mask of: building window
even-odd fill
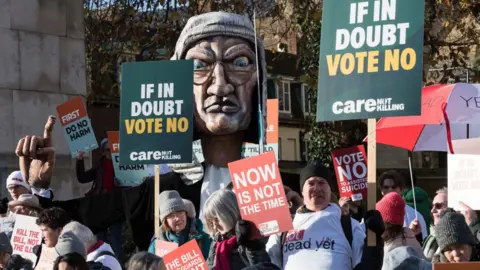
[[[302,108],[305,116],[310,115],[312,112],[312,108],[313,104],[316,104],[309,99],[309,93],[310,89],[306,84],[302,84]]]
[[[279,103],[279,111],[284,112],[290,113],[290,82],[288,81],[279,81],[277,84],[277,88]]]

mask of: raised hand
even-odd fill
[[[20,169],[24,177],[30,186],[38,188],[48,188],[52,177],[55,165],[55,150],[53,146],[52,133],[56,118],[55,116],[49,116],[49,117],[45,126],[43,137],[35,136],[26,136],[19,140],[16,150],[16,154],[19,158],[19,163]]]

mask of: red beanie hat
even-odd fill
[[[376,204],[376,208],[380,213],[385,223],[389,223],[397,225],[404,225],[405,208],[406,204],[402,197],[396,192],[391,192],[386,195]]]

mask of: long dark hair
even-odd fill
[[[386,243],[395,239],[396,237],[397,239],[400,235],[404,240],[405,238],[403,226],[404,225],[399,225],[386,222],[385,223],[385,230],[383,234],[382,233],[382,237],[385,242]]]
[[[67,263],[70,266],[75,270],[89,270],[89,267],[84,257],[81,255],[77,253],[70,253],[63,256],[59,256],[56,260],[53,268],[54,270],[58,270],[59,268],[59,264],[63,262]]]

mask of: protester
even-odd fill
[[[63,256],[72,253],[76,253],[80,255],[84,258],[86,258],[87,254],[85,247],[81,240],[77,237],[71,232],[65,232],[60,236],[56,245],[55,246],[55,250],[58,256]]]
[[[371,270],[381,270],[383,265],[384,253],[384,242],[382,236],[385,230],[385,225],[381,213],[377,210],[368,210],[365,214],[363,221],[365,226],[365,231],[372,231],[375,235],[375,239],[376,241],[374,246],[368,246],[368,240],[366,237],[364,243],[364,247],[362,255],[362,266]]]
[[[13,171],[7,178],[6,183],[7,189],[10,195],[13,200],[18,200],[21,194],[30,194],[31,189],[27,182],[25,180],[21,172],[19,171]]]
[[[36,223],[41,229],[44,242],[47,247],[55,247],[56,244],[64,226],[71,221],[71,220],[67,212],[62,209],[57,207],[46,209],[41,212],[36,221]]]
[[[465,217],[461,214],[450,208],[447,208],[441,212],[440,217],[435,227],[436,233],[436,239],[440,250],[440,254],[434,256],[432,260],[433,263],[454,263],[474,261],[480,261],[480,249],[477,241],[466,222]]]
[[[1,232],[0,235],[0,269],[20,269],[29,270],[33,269],[32,266],[32,262],[23,258],[19,255],[12,255],[13,251],[10,241],[8,237],[5,233]]]
[[[390,192],[383,197],[376,205],[376,209],[381,213],[385,226],[385,231],[383,235],[383,239],[385,243],[384,248],[384,266],[385,264],[385,258],[391,256],[389,253],[395,254],[396,247],[409,246],[416,252],[416,257],[424,258],[422,249],[420,244],[410,229],[403,227],[405,212],[405,202],[399,194],[395,192]]]
[[[197,221],[196,217],[191,217],[192,213],[192,209],[190,209],[190,214],[188,214],[188,209],[183,200],[177,191],[164,191],[159,195],[160,207],[161,233],[159,239],[153,238],[148,251],[155,254],[155,241],[157,240],[176,243],[180,246],[194,239],[196,240],[200,248],[204,258],[208,258],[211,242],[212,242],[208,234],[203,231],[203,223]]]
[[[76,253],[68,253],[57,258],[54,264],[53,270],[90,270],[90,269],[85,260],[80,254]]]
[[[131,257],[128,263],[128,265],[127,270],[167,270],[166,266],[161,258],[153,254],[145,252],[139,252]]]
[[[213,237],[214,241],[211,246],[210,253],[207,262],[209,269],[229,269],[233,270],[240,269],[263,262],[270,262],[270,258],[265,250],[265,243],[259,239],[251,239],[251,237],[255,226],[250,223],[240,219],[240,210],[234,193],[230,190],[222,189],[213,193],[205,203],[204,216],[207,232]]]
[[[111,157],[110,146],[107,138],[105,138],[100,142],[101,158],[97,165],[86,171],[83,158],[84,153],[80,152],[77,156],[76,169],[77,180],[81,183],[88,183],[93,182],[91,189],[86,195],[88,196],[107,193],[113,191],[117,186],[115,180],[115,176],[113,164]],[[111,225],[108,229],[110,236],[110,242],[118,258],[123,262],[123,238],[122,234],[123,228],[123,223],[119,222]],[[107,241],[107,231],[97,233],[97,238],[100,240]]]
[[[39,199],[34,195],[28,194],[23,194],[19,196],[17,200],[11,201],[8,204],[10,212],[12,213],[30,216],[34,217],[38,217],[42,211],[43,210],[39,203]]]
[[[62,234],[69,232],[73,233],[77,238],[83,242],[87,251],[87,255],[86,259],[87,263],[92,268],[93,264],[100,268],[100,266],[107,267],[112,270],[118,270],[122,269],[120,262],[116,258],[112,249],[110,245],[101,240],[97,240],[95,236],[91,230],[87,227],[74,220],[63,227]]]
[[[417,252],[412,248],[408,246],[401,246],[396,248],[395,247],[395,252],[390,252],[385,255],[383,270],[431,270],[433,265],[429,262],[418,256]]]
[[[395,192],[401,195],[406,188],[406,182],[404,176],[400,172],[393,170],[382,173],[379,178],[379,185],[381,192],[383,196],[391,192]],[[423,241],[428,235],[427,228],[424,217],[417,211],[413,208],[406,204],[405,205],[405,214],[403,226],[408,228],[412,223],[412,222],[416,223],[418,222],[421,228],[421,232],[416,236]],[[417,221],[414,220],[417,219]]]
[[[285,270],[296,269],[308,269],[343,270],[360,269],[364,242],[365,234],[359,223],[348,216],[342,216],[340,207],[331,202],[333,180],[330,171],[320,162],[316,161],[309,164],[300,172],[300,185],[305,205],[298,209],[293,221],[294,230],[289,233],[295,235],[298,231],[301,237],[290,237],[285,234],[271,236],[267,244],[267,249],[273,263]],[[313,266],[312,262],[316,262]]]
[[[448,204],[448,189],[445,187],[436,191],[436,195],[433,200],[431,208],[432,219],[433,223],[430,229],[430,233],[426,239],[425,239],[422,247],[424,255],[427,260],[431,261],[435,254],[439,254],[440,250],[436,238],[436,233],[435,226],[438,222],[440,218],[440,213],[447,208]]]
[[[415,186],[415,188],[406,190],[402,193],[402,197],[405,201],[407,205],[413,208],[415,206],[414,201],[414,197],[416,204],[417,210],[422,216],[424,218],[427,230],[427,234],[429,234],[430,227],[432,223],[432,219],[430,211],[431,211],[431,207],[432,201],[428,195],[426,191],[419,187]],[[415,198],[413,195],[415,192]]]

